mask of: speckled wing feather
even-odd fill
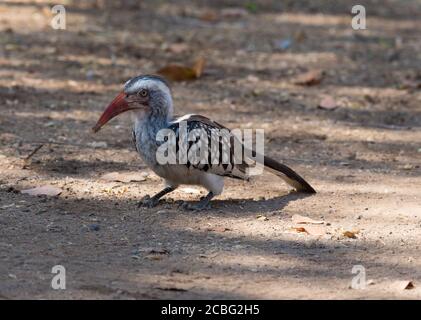
[[[189,169],[192,168],[219,175],[245,180],[249,179],[247,172],[248,164],[241,160],[240,155],[235,152],[234,147],[237,142],[241,152],[243,151],[242,145],[230,131],[230,130],[222,125],[203,116],[197,115],[188,115],[175,119],[168,128],[172,130],[176,136],[176,147],[177,159],[180,159],[179,153],[187,155],[185,164]],[[185,121],[187,134],[184,138],[181,132],[180,123]],[[183,150],[183,145],[180,140],[185,140],[187,149]],[[186,141],[189,134],[191,135],[191,141]],[[197,157],[191,156],[197,152]],[[205,135],[202,140],[200,134]],[[207,152],[204,154],[198,154],[202,152]],[[199,161],[203,158],[203,162]],[[201,145],[205,142],[204,146]]]

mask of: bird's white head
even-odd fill
[[[167,82],[164,78],[154,75],[143,75],[130,79],[125,83],[124,88],[110,104],[103,113],[97,123],[92,129],[96,132],[109,121],[120,114],[127,111],[132,110],[135,118],[140,119],[150,118],[152,120],[168,120],[172,118],[173,112],[173,106],[170,88]]]

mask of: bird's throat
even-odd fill
[[[168,127],[168,121],[166,117],[153,115],[148,115],[144,117],[134,116],[134,130],[137,136],[143,140],[147,140],[150,142],[156,142],[156,137],[159,131]]]

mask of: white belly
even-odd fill
[[[181,184],[192,185],[198,185],[202,186],[208,190],[208,191],[212,191],[214,195],[218,195],[222,193],[224,184],[224,177],[202,171],[191,167],[189,169],[184,165],[162,165],[160,166],[155,166],[151,168],[156,174],[165,179],[167,184],[173,186],[177,186]]]

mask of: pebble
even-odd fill
[[[89,226],[89,230],[92,231],[98,231],[100,230],[100,226],[97,224],[90,224]]]

